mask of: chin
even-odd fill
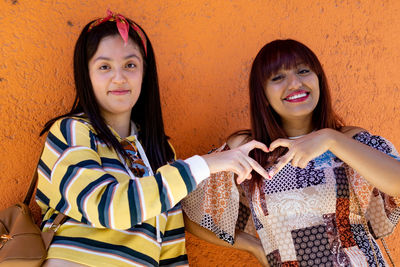
[[[110,113],[117,115],[121,114],[125,114],[129,112],[131,112],[132,108],[131,107],[127,108],[123,108],[120,107],[110,110]]]
[[[296,118],[301,119],[307,117],[312,116],[313,112],[313,111],[311,108],[310,110],[306,110],[298,111],[291,112],[289,116],[293,118]]]

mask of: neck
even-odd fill
[[[120,115],[122,114],[116,115],[111,114],[103,115],[103,116],[107,124],[113,128],[118,134],[121,138],[125,138],[129,136],[131,132],[131,128],[130,113],[127,113],[127,114]]]
[[[292,120],[282,119],[283,127],[284,130],[288,136],[289,137],[294,137],[304,135],[309,133],[313,131],[314,127],[312,123],[312,118],[310,115],[309,117],[302,119],[294,119]]]

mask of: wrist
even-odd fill
[[[213,167],[212,161],[213,155],[214,154],[204,154],[206,155],[201,155],[201,157],[205,162],[208,167],[208,168],[211,174],[212,173],[214,172]]]
[[[337,143],[340,138],[341,133],[333,129],[327,128],[322,130],[325,132],[327,139],[326,137],[327,146],[328,150],[330,150],[335,147]]]

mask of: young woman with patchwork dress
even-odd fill
[[[345,126],[333,110],[326,77],[318,59],[308,47],[294,40],[277,40],[267,44],[260,50],[253,63],[250,76],[251,129],[233,134],[219,151],[233,149],[251,140],[256,140],[266,144],[269,148],[268,152],[257,150],[251,156],[269,171],[269,179],[264,179],[254,172],[253,178],[239,185],[234,184],[234,173],[224,172],[213,175],[184,200],[183,205],[186,216],[185,221],[188,230],[201,238],[214,243],[246,250],[254,254],[264,266],[387,266],[375,239],[391,234],[400,218],[400,157],[393,145],[388,140],[357,127]]]

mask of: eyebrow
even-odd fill
[[[107,57],[102,56],[98,56],[100,57],[95,58],[93,62],[100,60],[104,60],[109,61],[112,59]],[[137,55],[135,54],[131,54],[123,58],[125,59],[125,60],[133,57],[134,58],[138,58],[136,59],[141,60],[141,58]]]

